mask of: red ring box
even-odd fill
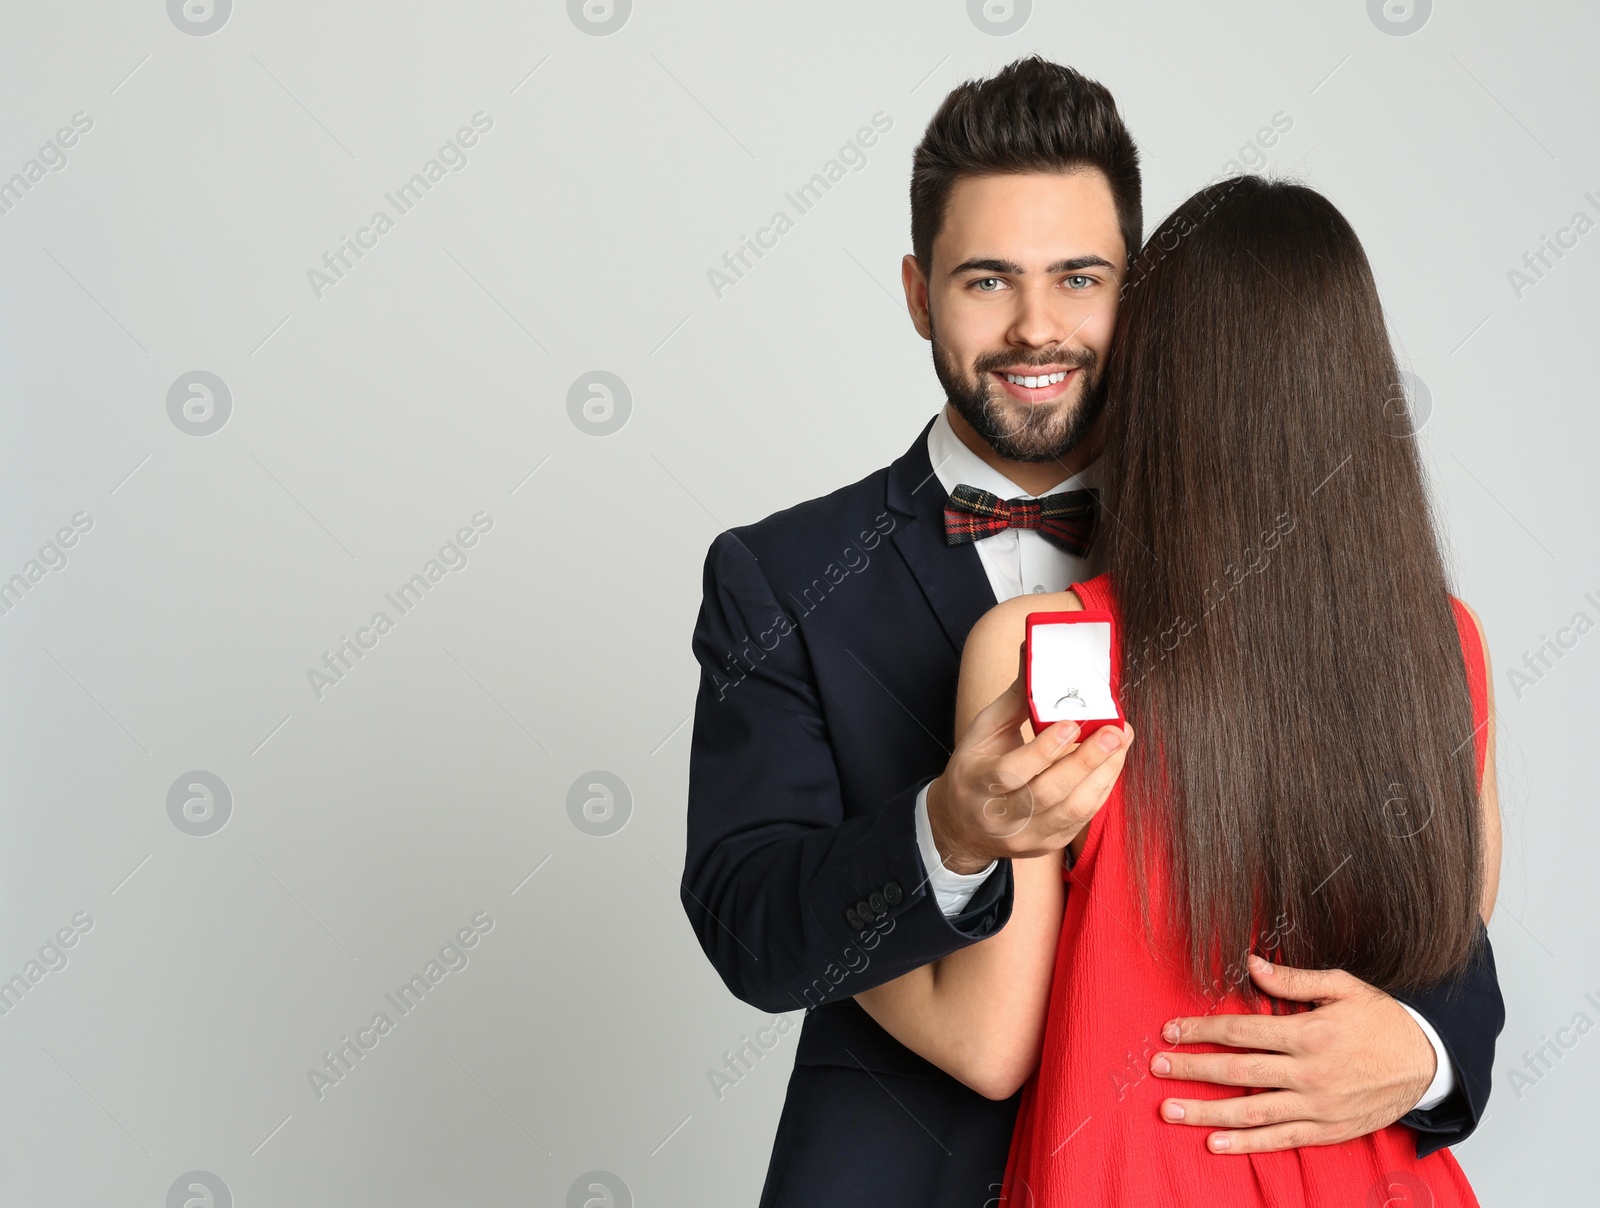
[[[1025,682],[1030,722],[1035,735],[1054,722],[1071,719],[1080,725],[1080,741],[1102,726],[1121,724],[1123,719],[1115,696],[1113,659],[1118,648],[1116,621],[1107,609],[1028,613],[1024,647]],[[1060,697],[1076,688],[1083,705],[1071,700],[1062,703]]]

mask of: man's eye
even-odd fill
[[[987,278],[976,279],[972,284],[982,292],[995,292],[996,289],[1004,284],[1001,278],[993,277],[985,277]]]
[[[1075,290],[1087,288],[1094,284],[1094,278],[1086,275],[1078,274],[1066,278],[1069,287]]]

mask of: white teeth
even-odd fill
[[[1005,373],[1006,380],[1011,383],[1029,388],[1035,388],[1049,384],[1056,384],[1062,381],[1067,376],[1065,371],[1041,376],[1028,376]]]

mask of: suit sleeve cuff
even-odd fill
[[[962,912],[978,889],[998,866],[999,860],[991,861],[990,865],[974,874],[957,874],[945,867],[934,840],[928,815],[927,796],[932,781],[928,785],[924,785],[917,795],[914,812],[918,845],[927,880],[942,913],[948,918],[953,918]]]
[[[1456,1080],[1453,1064],[1437,1031],[1420,1013],[1405,1003],[1400,1004],[1419,1025],[1435,1051],[1437,1061],[1434,1079],[1421,1099],[1410,1111],[1429,1111],[1443,1102],[1455,1090]]]

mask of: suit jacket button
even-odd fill
[[[885,901],[891,906],[898,903],[902,898],[902,889],[896,880],[890,880],[884,886],[882,891]]]
[[[847,924],[854,930],[861,930],[864,925],[863,919],[859,915],[854,907],[847,909],[846,916]]]
[[[880,916],[888,912],[888,903],[884,894],[878,891],[874,891],[869,896],[868,900],[870,907],[874,914]]]
[[[876,913],[865,899],[855,904],[855,910],[860,917],[866,922],[870,923],[876,917]]]

